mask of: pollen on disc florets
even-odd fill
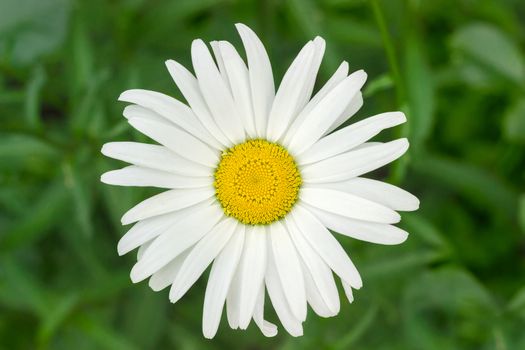
[[[271,223],[284,217],[290,211],[297,200],[302,180],[295,161],[285,148],[278,144],[261,139],[253,139],[234,146],[224,151],[214,174],[215,178],[214,184],[216,191],[216,196],[226,215],[233,217],[245,224],[258,225],[263,225]]]

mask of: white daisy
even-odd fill
[[[306,317],[308,304],[321,317],[335,316],[340,310],[340,301],[333,273],[340,278],[347,298],[352,302],[352,290],[362,287],[361,276],[330,230],[361,240],[383,244],[399,244],[407,238],[407,233],[392,225],[400,221],[399,211],[416,210],[419,205],[417,198],[400,188],[361,176],[400,157],[409,148],[406,138],[384,143],[366,142],[382,130],[406,122],[402,112],[382,113],[333,132],[362,106],[361,91],[367,75],[361,70],[348,75],[348,65],[345,61],[318,92],[311,98],[316,77],[325,49],[325,41],[320,36],[306,44],[292,63],[275,93],[271,66],[266,51],[255,33],[243,24],[236,24],[247,55],[247,65],[231,44],[225,41],[211,42],[215,60],[202,40],[195,40],[190,48],[195,76],[172,59],[165,63],[188,105],[161,93],[139,89],[125,91],[118,99],[130,103],[123,113],[133,127],[161,145],[130,142],[113,142],[103,145],[102,154],[133,164],[122,169],[104,173],[101,179],[104,183],[125,186],[151,186],[168,190],[143,201],[123,215],[122,224],[135,224],[118,243],[118,251],[121,255],[138,248],[138,260],[131,272],[132,282],[139,282],[148,278],[150,286],[155,292],[170,286],[169,298],[173,302],[178,301],[211,264],[204,300],[203,335],[210,338],[216,334],[225,303],[228,322],[232,328],[246,329],[252,318],[265,336],[275,336],[278,327],[264,319],[263,312],[266,292],[284,328],[293,336],[302,335],[302,323]]]

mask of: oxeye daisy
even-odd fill
[[[348,64],[344,61],[321,89],[312,97],[315,80],[325,49],[325,41],[318,36],[304,46],[287,71],[276,92],[268,55],[255,33],[242,23],[236,25],[246,52],[246,63],[232,45],[225,41],[211,42],[212,54],[202,40],[192,42],[191,55],[195,75],[173,60],[166,61],[168,70],[188,104],[160,93],[144,90],[126,90],[119,99],[130,104],[122,112],[133,127],[159,144],[114,141],[102,147],[103,155],[133,164],[104,174],[101,179],[104,183],[123,186],[150,186],[168,190],[141,202],[124,214],[122,224],[134,224],[117,244],[120,256],[138,248],[138,259],[131,272],[132,282],[139,282],[149,278],[149,285],[155,292],[170,286],[169,299],[176,303],[211,264],[204,298],[203,335],[210,338],[216,334],[225,304],[229,327],[246,329],[252,319],[265,336],[275,336],[278,327],[263,318],[266,293],[282,325],[293,336],[301,336],[308,305],[321,317],[335,316],[340,310],[340,302],[334,274],[340,279],[347,298],[352,302],[352,290],[362,287],[361,278],[356,268],[331,231],[357,239],[380,244],[399,244],[407,238],[407,233],[392,225],[400,221],[399,211],[416,210],[420,204],[417,198],[400,188],[361,176],[400,157],[409,148],[406,138],[384,143],[367,141],[383,130],[406,122],[402,112],[383,113],[334,131],[360,108],[363,102],[361,91],[367,77],[363,70],[348,74]]]

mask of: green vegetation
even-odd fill
[[[520,0],[267,0],[153,0],[87,1],[75,0],[0,0],[0,349],[217,349],[221,348],[346,349],[525,349],[525,3]],[[422,200],[419,212],[404,214],[401,226],[412,234],[404,245],[391,247],[374,245],[339,237],[362,274],[365,286],[356,293],[353,305],[344,302],[339,316],[327,320],[309,313],[303,338],[291,339],[281,327],[278,337],[266,340],[252,324],[247,332],[231,331],[224,320],[214,341],[205,340],[201,334],[201,317],[205,278],[200,279],[180,303],[170,305],[166,291],[154,294],[145,283],[133,285],[128,276],[136,256],[117,257],[116,243],[127,228],[120,226],[120,216],[152,190],[106,186],[99,182],[100,173],[124,164],[104,158],[100,153],[102,144],[111,140],[147,140],[131,129],[121,115],[124,105],[116,100],[121,91],[137,87],[161,91],[182,98],[163,65],[171,57],[191,68],[189,47],[193,38],[226,39],[241,47],[233,23],[244,22],[260,34],[271,55],[277,82],[303,43],[317,34],[327,39],[327,51],[318,81],[320,86],[343,60],[348,60],[352,70],[365,69],[370,76],[365,91],[365,105],[353,120],[381,112],[400,109],[407,113],[409,123],[381,135],[385,139],[407,136],[412,144],[408,155],[372,176],[408,188]],[[267,310],[268,319],[276,320],[272,310]]]

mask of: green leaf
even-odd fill
[[[518,208],[518,221],[521,229],[524,234],[525,232],[525,194],[521,194],[519,199]]]
[[[442,157],[430,154],[425,154],[414,158],[412,163],[415,170],[420,173],[433,179],[437,182],[444,184],[453,190],[470,198],[474,204],[481,204],[509,218],[514,218],[516,211],[517,197],[510,187],[499,179],[484,169],[476,167],[461,160]]]
[[[90,175],[91,171],[82,169],[87,164],[82,162],[82,163],[73,165],[69,162],[63,166],[63,171],[66,185],[72,196],[72,202],[75,208],[74,213],[76,220],[80,227],[82,233],[87,237],[92,237],[94,229],[93,228],[92,205],[92,194],[87,187],[90,185],[91,181]]]
[[[461,28],[452,35],[451,44],[459,56],[474,60],[483,67],[492,71],[522,86],[525,81],[525,69],[523,56],[515,42],[505,33],[499,29],[489,24],[483,23],[472,23]]]
[[[426,141],[432,130],[434,120],[435,98],[434,85],[432,73],[428,65],[424,46],[415,34],[410,35],[405,48],[405,78],[406,90],[409,108],[408,119],[410,134],[409,138],[412,144],[413,150],[417,152],[422,144]]]
[[[42,286],[39,285],[31,271],[25,268],[16,260],[9,258],[0,259],[0,305],[8,309],[15,309],[27,311],[37,316],[43,316],[48,310],[47,302],[42,292]]]
[[[46,80],[46,75],[44,69],[39,65],[33,72],[33,76],[28,85],[26,89],[25,111],[27,123],[30,128],[35,129],[41,127],[40,106],[40,94]]]
[[[507,140],[514,142],[525,143],[525,99],[520,99],[513,104],[505,114],[503,127],[504,135]]]
[[[14,168],[32,163],[36,163],[41,164],[43,160],[55,158],[59,155],[59,151],[55,147],[45,140],[34,137],[35,136],[20,134],[0,134],[0,168]]]
[[[384,74],[375,78],[368,83],[367,84],[363,92],[364,97],[370,97],[381,91],[392,88],[394,87],[394,83],[391,76],[388,74]]]
[[[402,304],[402,310],[407,341],[415,349],[458,349],[469,343],[468,348],[480,348],[491,336],[491,331],[499,311],[491,296],[487,291],[472,275],[460,268],[451,266],[428,272],[413,279],[406,292]]]
[[[80,327],[84,332],[85,336],[91,339],[96,344],[98,349],[117,350],[130,350],[139,349],[132,342],[112,328],[101,324],[100,320],[94,318],[86,315],[79,321]]]
[[[56,300],[44,315],[38,330],[38,334],[37,336],[38,342],[42,347],[46,347],[50,342],[55,333],[57,332],[61,325],[65,320],[73,311],[78,302],[78,298],[77,295],[69,294],[71,295],[61,295],[55,298]]]
[[[66,0],[48,0],[44,1],[34,0],[4,0],[0,2],[0,55],[5,55],[10,58],[13,63],[18,64],[27,64],[35,61],[40,57],[53,51],[62,43],[66,35],[66,27],[70,6],[70,2]]]
[[[448,242],[442,233],[431,221],[427,219],[420,213],[407,213],[403,214],[402,221],[403,226],[407,229],[409,233],[414,235],[418,238],[433,246],[446,250],[450,249]]]
[[[56,181],[49,185],[47,189],[43,190],[24,214],[15,221],[0,237],[1,242],[0,247],[0,251],[6,251],[28,245],[32,243],[47,233],[54,225],[58,225],[64,217],[64,212],[67,207],[68,193],[62,181]]]

